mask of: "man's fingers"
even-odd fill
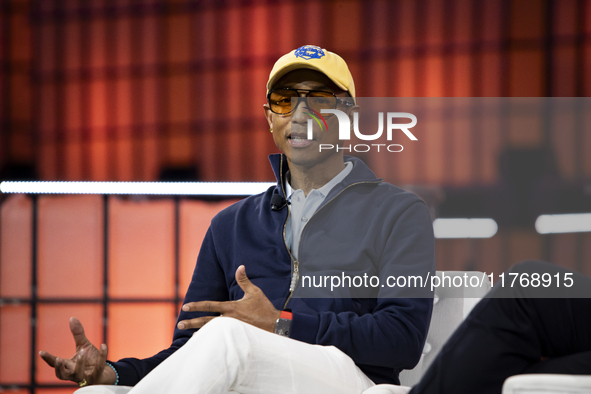
[[[63,359],[57,358],[55,360],[55,373],[57,378],[63,380],[64,380],[67,378],[63,375],[65,375],[65,369],[62,367],[64,366]]]
[[[85,379],[85,372],[86,358],[85,349],[82,349],[79,353],[79,354],[76,360],[75,368],[73,372],[73,379],[75,382],[79,382]]]
[[[41,356],[50,366],[54,367],[55,374],[58,379],[63,380],[72,380],[72,375],[75,369],[76,364],[72,361],[68,359],[65,359],[53,356],[46,352],[39,352],[45,354]]]
[[[77,364],[75,362],[70,359],[63,359],[63,364],[66,371],[71,374],[72,373],[74,372]]]
[[[217,317],[215,316],[204,316],[206,317],[202,317],[188,320],[184,320],[178,323],[177,327],[180,329],[197,329],[202,327],[207,323]]]
[[[257,288],[249,279],[246,274],[245,267],[244,265],[240,265],[237,269],[235,274],[235,278],[238,284],[245,294],[251,293]]]
[[[186,312],[191,312],[198,311],[203,312],[222,313],[226,313],[232,310],[231,301],[222,302],[214,301],[201,301],[199,302],[193,302],[183,305],[182,310]]]
[[[55,368],[55,365],[56,357],[49,353],[45,351],[40,351],[39,354],[42,359],[50,366],[54,368]]]
[[[83,346],[88,340],[85,335],[84,329],[80,321],[74,317],[70,317],[69,323],[70,329],[75,341],[77,347]]]
[[[106,344],[102,344],[99,349],[99,357],[98,361],[95,365],[95,367],[90,377],[90,383],[94,383],[99,381],[103,373],[106,364],[108,349]]]
[[[55,371],[56,377],[61,380],[71,380],[71,375],[73,371],[73,369],[68,370],[66,362],[66,361],[68,361],[58,357],[55,361]]]

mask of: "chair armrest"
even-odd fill
[[[550,393],[561,394],[586,394],[591,393],[591,375],[577,375],[555,374],[525,374],[512,376],[505,381],[503,387],[502,394],[546,394]]]
[[[126,394],[134,387],[128,386],[104,385],[93,385],[91,386],[87,386],[79,389],[74,392],[76,394]]]
[[[362,394],[407,394],[411,388],[406,386],[401,386],[386,384],[379,384],[363,391]]]

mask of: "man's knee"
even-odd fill
[[[234,318],[226,317],[217,317],[207,323],[193,335],[194,337],[198,337],[202,339],[207,338],[207,340],[211,340],[218,341],[224,338],[239,337],[243,338],[247,336],[246,332],[250,329],[256,329],[255,327]]]
[[[215,318],[210,321],[198,331],[208,330],[219,332],[242,330],[246,329],[250,325],[234,318],[221,316]]]

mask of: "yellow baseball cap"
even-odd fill
[[[267,85],[267,93],[280,77],[293,70],[303,68],[313,69],[324,74],[336,84],[341,89],[348,92],[353,97],[355,97],[355,88],[353,78],[345,61],[339,55],[316,46],[310,45],[305,45],[283,56],[276,62],[271,71]]]

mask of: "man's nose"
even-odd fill
[[[305,109],[308,105],[307,106],[307,101],[305,96],[303,97],[298,97],[296,103],[291,105],[295,105],[295,108],[293,108],[291,116],[292,122],[297,123],[305,124],[309,116],[305,113],[309,111]]]

